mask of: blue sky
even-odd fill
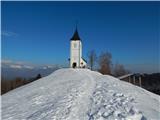
[[[159,30],[160,26],[159,18],[160,14],[160,2],[55,2],[2,2],[2,7],[1,12],[2,22],[2,59],[6,59],[18,61],[25,61],[37,64],[59,64],[67,66],[68,62],[69,55],[70,39],[74,33],[76,20],[78,23],[78,31],[83,43],[83,56],[87,59],[87,52],[93,49],[99,54],[103,51],[108,51],[112,53],[113,63],[119,62],[125,65],[129,69],[134,72],[157,72],[160,60],[159,38],[160,32]]]

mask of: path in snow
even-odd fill
[[[113,77],[109,76],[101,75],[100,73],[91,71],[86,69],[61,69],[56,71],[52,74],[48,76],[36,81],[32,83],[19,88],[7,93],[2,96],[2,119],[5,120],[106,120],[140,120],[153,119],[158,120],[160,113],[159,106],[160,102],[158,96],[138,87],[132,85],[128,83],[123,82]]]

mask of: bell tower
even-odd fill
[[[79,36],[78,31],[76,26],[76,29],[71,39],[70,40],[70,67],[73,68],[85,68],[87,64],[86,62],[82,57],[82,42]]]
[[[74,68],[78,68],[77,67],[79,68],[81,65],[82,50],[82,45],[78,32],[77,27],[73,35],[73,36],[70,40],[70,67]]]

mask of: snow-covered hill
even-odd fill
[[[160,97],[143,89],[128,83],[107,75],[101,75],[100,73],[91,71],[87,69],[60,69],[48,76],[29,84],[2,95],[2,120],[106,120],[104,119],[111,120],[160,120]]]

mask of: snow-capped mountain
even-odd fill
[[[105,75],[101,75],[100,73],[88,70],[89,69],[61,69],[56,71],[50,75],[34,82],[11,91],[3,95],[2,96],[2,120],[106,120],[160,120],[160,96],[156,95],[145,90],[139,87],[126,82],[121,81],[118,79],[111,76]]]
[[[2,77],[4,77],[6,79],[13,79],[17,77],[28,78],[26,79],[34,77],[38,74],[41,74],[42,76],[46,76],[50,74],[54,71],[60,68],[60,66],[58,65],[38,65],[29,63],[21,62],[14,61],[8,60],[2,60],[1,63],[2,72],[1,73]]]

